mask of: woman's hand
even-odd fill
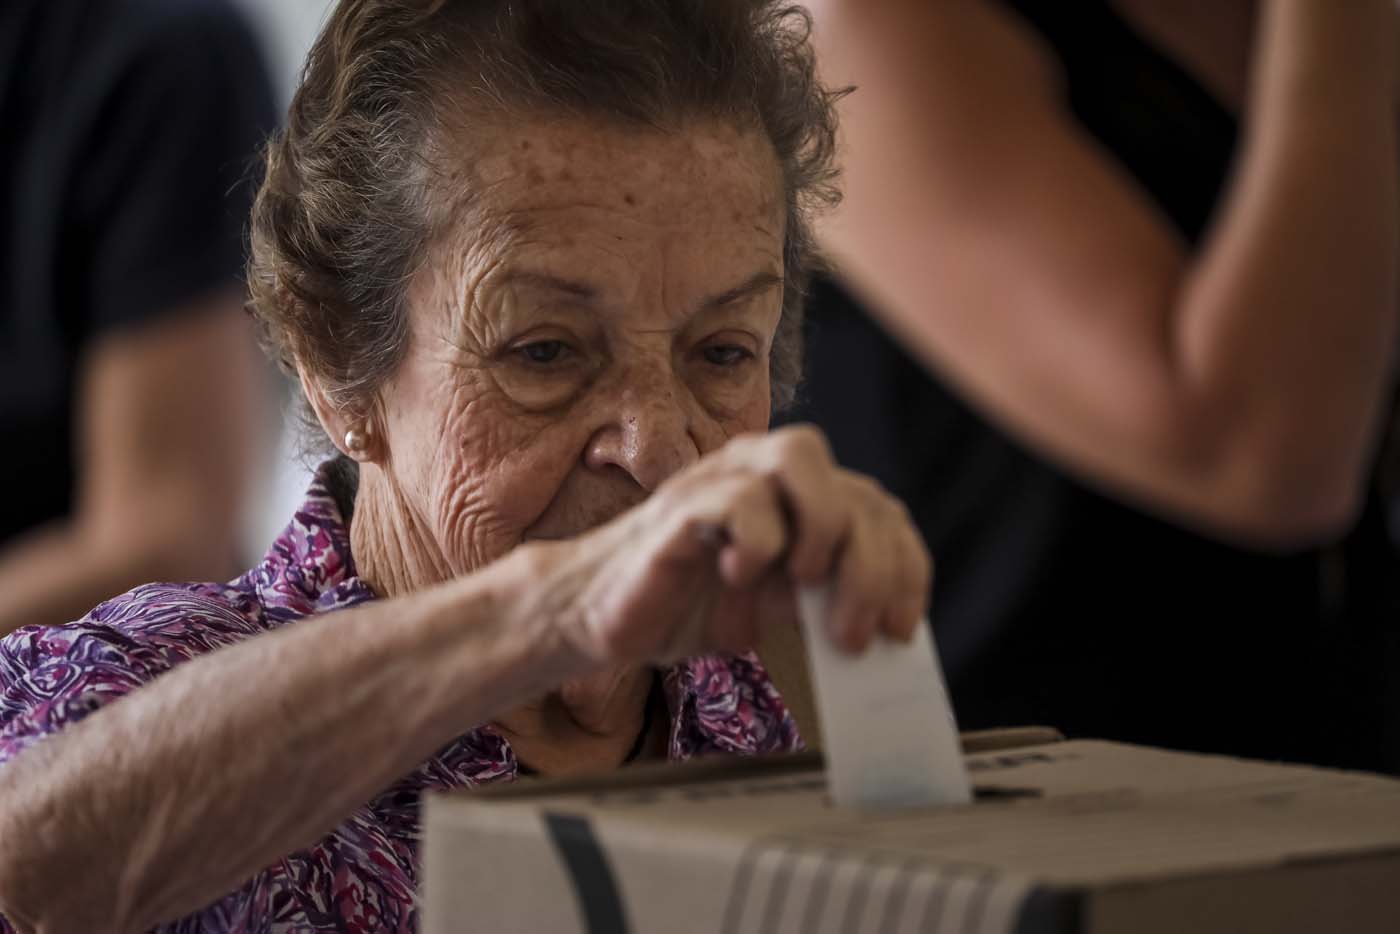
[[[668,480],[648,501],[602,527],[574,540],[533,547],[532,567],[544,601],[567,643],[593,664],[658,663],[708,651],[741,651],[754,646],[760,625],[795,625],[797,585],[828,585],[832,588],[831,636],[848,651],[860,652],[876,633],[907,640],[925,613],[931,580],[931,560],[903,505],[871,480],[837,467],[822,434],[809,427],[793,427],[762,435],[740,437]]]

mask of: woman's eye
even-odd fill
[[[753,354],[747,349],[737,345],[712,345],[704,349],[703,354],[706,361],[712,365],[724,367],[734,366],[752,358]]]
[[[561,340],[541,340],[531,342],[517,348],[517,352],[529,362],[535,364],[549,364],[554,362],[568,350],[567,345]]]

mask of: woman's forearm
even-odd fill
[[[367,605],[303,622],[190,662],[64,732],[39,742],[0,771],[0,909],[19,929],[49,932],[141,930],[209,904],[279,857],[312,843],[452,737],[576,674],[574,656],[535,619],[517,614],[517,588],[530,577],[510,558],[477,574],[421,594]]]
[[[1241,157],[1222,214],[1206,247],[1186,275],[1172,331],[1180,385],[1202,409],[1198,422],[1217,426],[1219,447],[1241,452],[1235,463],[1241,490],[1261,477],[1273,483],[1272,498],[1316,503],[1319,521],[1344,516],[1356,497],[1384,403],[1396,339],[1399,194],[1390,0],[1320,3],[1309,0],[1271,0],[1261,7],[1254,82]]]

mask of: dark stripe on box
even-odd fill
[[[1038,888],[1031,890],[1022,903],[1014,930],[1015,934],[1078,934],[1082,929],[1084,896],[1078,890]]]
[[[549,837],[565,862],[588,934],[626,934],[630,931],[617,882],[603,850],[588,821],[581,817],[545,812],[544,820]]]

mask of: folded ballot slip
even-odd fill
[[[845,654],[832,643],[828,630],[829,594],[825,588],[809,587],[799,591],[799,610],[810,662],[817,712],[821,723],[830,797],[836,805],[870,810],[968,804],[972,791],[963,759],[958,731],[928,622],[918,625],[914,638],[907,644],[879,637],[860,655]]]

